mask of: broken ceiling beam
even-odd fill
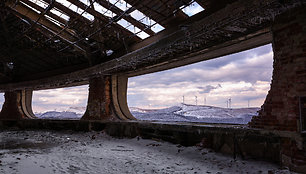
[[[75,5],[85,10],[86,8],[89,14],[91,11],[94,17],[95,16],[98,21],[102,21],[101,25],[99,22],[99,26],[100,27],[96,28],[95,33],[100,33],[97,31],[103,31],[103,32],[108,34],[111,35],[115,32],[121,32],[125,35],[131,36],[133,34],[131,33],[119,25],[117,24],[113,24],[108,20],[110,19],[106,17],[92,9],[87,7],[86,5],[78,1],[73,1],[71,0],[70,3],[75,2],[72,4],[76,3]],[[60,3],[56,2],[54,2],[54,7],[55,7],[60,10],[67,14],[69,17],[70,15],[70,19],[69,23],[73,23],[69,25],[72,26],[74,25],[73,22],[77,22],[72,19],[76,19],[80,21],[89,26],[95,23],[93,23],[93,22],[84,17],[80,15],[74,11],[65,6]],[[139,38],[135,37],[133,39],[134,42],[139,42],[140,40]],[[92,38],[98,41],[99,41],[99,38],[94,35],[93,34]],[[47,3],[48,3],[48,0],[42,0]],[[78,31],[81,32],[82,32],[82,30]],[[89,33],[88,38],[90,35]]]
[[[262,1],[252,0],[239,0],[204,18],[185,26],[181,26],[181,29],[167,36],[152,44],[116,59],[82,70],[66,74],[59,75],[42,79],[0,85],[0,89],[4,91],[7,90],[30,88],[37,89],[44,89],[49,88],[62,87],[85,81],[93,77],[98,77],[103,75],[122,74],[130,76],[139,75],[138,71],[142,71],[146,73],[153,72],[160,67],[171,68],[200,61],[206,60],[249,49],[272,42],[270,28],[276,16],[287,11],[306,4],[304,0],[281,1],[275,0],[266,0]],[[230,34],[224,29],[234,27],[244,28],[244,30],[236,31]]]
[[[129,32],[118,24],[116,22],[121,19],[117,17],[120,15],[124,13],[124,12],[115,6],[112,6],[112,10],[116,8],[116,12],[113,12],[117,14],[118,15],[111,18],[107,17],[102,14],[91,8],[88,8],[88,6],[78,0],[66,0],[69,1],[71,3],[84,10],[86,9],[86,11],[95,17],[104,22],[104,27],[107,25],[116,26],[116,28],[121,28],[127,32],[129,33]],[[128,15],[124,15],[121,17],[125,19],[142,30],[144,30],[150,35],[154,35],[155,33],[149,28],[147,28],[147,26],[134,19]],[[108,8],[106,7],[101,4],[99,4],[108,9],[110,6],[108,5]],[[134,33],[130,33],[131,36]],[[103,4],[105,5],[104,2]],[[99,0],[98,2],[100,2]],[[105,3],[107,4],[109,3]]]
[[[26,4],[39,11],[42,13],[46,10],[45,9],[34,3],[28,0],[23,0],[20,2],[24,2]],[[66,24],[67,21],[60,17],[56,15],[49,11],[50,12],[46,13],[47,15],[56,20],[64,24]]]
[[[158,0],[141,0],[141,4],[140,2],[136,3],[135,2],[134,0],[124,0],[133,6],[138,10],[155,21],[161,25],[166,28],[170,27],[176,24],[186,20],[188,17],[183,11],[179,9],[181,5],[182,5],[192,1],[190,0],[181,1],[173,0],[164,1]]]
[[[113,5],[109,3],[104,0],[96,0],[96,2],[103,6],[105,8],[113,12],[118,15],[120,15],[124,13],[127,13],[121,17],[140,29],[144,31],[151,36],[156,34],[154,32],[149,28],[151,27],[144,24],[130,16],[130,13],[133,11],[131,10],[125,12],[114,5]],[[119,20],[118,18],[117,20]]]
[[[76,49],[84,53],[86,53],[84,48],[83,48],[77,44],[73,43],[78,39],[72,35],[72,33],[66,31],[62,31],[62,27],[60,27],[50,21],[44,17],[40,17],[40,15],[31,9],[24,5],[19,3],[20,4],[15,4],[17,5],[10,3],[6,4],[14,10],[24,16],[25,16],[33,21],[38,21],[42,26],[44,28],[50,32],[54,35],[58,34],[59,32],[58,37],[59,37],[66,42],[73,45]]]

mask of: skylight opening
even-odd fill
[[[163,27],[152,19],[145,15],[141,12],[138,10],[134,10],[131,14],[130,12],[131,17],[132,17],[138,21],[146,25],[153,31],[156,33],[164,29],[164,27]]]
[[[39,14],[41,13],[41,12],[27,4],[21,1],[19,2],[21,3],[29,8],[35,12]]]
[[[53,18],[47,15],[45,15],[46,18],[53,23],[61,27],[65,25],[64,24],[60,22],[57,20],[56,20]]]
[[[86,12],[84,12],[84,10],[71,3],[66,0],[55,0],[71,10],[81,15],[87,19],[91,21],[95,20],[94,19],[94,16]]]
[[[63,12],[56,8],[53,8],[49,11],[52,13],[67,21],[69,21],[70,17],[67,15],[63,13]]]
[[[88,6],[90,5],[90,1],[88,0],[78,0],[80,1],[84,4]]]
[[[46,9],[47,8],[49,4],[41,0],[28,0],[33,3],[34,3],[39,6],[43,8],[44,9]]]
[[[120,9],[124,11],[125,11],[132,7],[130,4],[123,0],[108,0],[108,2],[114,5]]]
[[[112,50],[106,50],[106,54],[107,56],[111,56],[112,55],[114,51]]]
[[[179,8],[184,12],[184,13],[190,17],[204,10],[204,8],[199,5],[195,0],[194,2],[187,6],[183,6]]]
[[[106,17],[111,17],[111,18],[117,15],[116,13],[112,12],[112,11],[107,9],[98,3],[94,2],[93,5],[95,10],[103,15],[108,16]]]
[[[151,25],[151,30],[156,33],[157,33],[165,29],[164,27],[157,23],[155,24],[152,26]]]
[[[145,39],[149,37],[151,35],[148,35],[148,34],[141,30],[137,27],[130,23],[124,19],[120,19],[117,23],[123,27],[128,30],[142,39]]]
[[[135,34],[142,39],[145,39],[149,37],[150,35],[149,36],[146,32],[142,31]]]

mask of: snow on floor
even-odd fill
[[[111,174],[134,173],[180,173],[195,174],[212,173],[216,174],[227,173],[234,174],[239,173],[270,173],[291,173],[287,170],[281,170],[277,165],[266,162],[247,160],[235,160],[228,156],[213,152],[207,149],[200,149],[197,147],[184,147],[170,143],[138,138],[130,139],[121,139],[113,138],[101,132],[75,132],[63,131],[59,132],[51,131],[2,131],[0,134],[0,174],[31,174],[66,173],[72,174],[77,173],[86,173],[90,174],[99,173]]]

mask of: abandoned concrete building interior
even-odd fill
[[[252,159],[270,162],[291,172],[306,173],[306,0],[124,0],[0,0],[0,91],[4,93],[4,102],[0,115],[0,173],[31,173],[30,169],[39,173],[121,173],[125,172],[134,173],[212,173],[207,171],[193,169],[164,167],[162,171],[155,167],[149,170],[140,167],[149,163],[143,164],[139,162],[146,157],[136,157],[136,153],[144,149],[133,150],[124,149],[129,138],[135,138],[142,141],[154,141],[146,145],[151,149],[160,148],[162,141],[173,143],[161,145],[171,148],[179,148],[173,158],[185,149],[194,147],[209,149],[242,160]],[[187,65],[254,48],[272,43],[273,51],[273,74],[269,92],[257,115],[247,125],[170,122],[139,121],[131,114],[127,104],[127,90],[128,78]],[[32,91],[75,86],[89,84],[88,100],[85,113],[80,120],[43,120],[36,117],[32,110]],[[108,154],[109,162],[97,157],[91,168],[87,168],[81,158],[71,158],[66,171],[55,169],[49,166],[38,169],[28,162],[36,149],[46,149],[51,148],[43,145],[44,138],[53,135],[55,139],[48,138],[50,144],[57,141],[66,142],[64,152],[87,145],[73,146],[80,141],[85,141],[85,135],[90,137],[90,141],[116,141],[115,147],[108,147],[104,144],[94,152],[90,151],[88,158],[94,157],[102,148],[111,148]],[[130,157],[132,161],[124,163],[115,170],[110,165],[116,166],[119,153],[134,153]],[[186,13],[185,9],[196,3],[203,10],[196,14]],[[236,171],[226,172],[224,167],[209,170],[227,173],[242,173],[238,166]],[[24,157],[15,156],[23,151],[21,149],[35,149]],[[84,137],[74,141],[70,138],[76,134]],[[171,162],[169,158],[161,166]],[[274,173],[263,169],[262,173]],[[211,151],[199,153],[210,155]],[[9,154],[19,148],[15,154]],[[97,170],[94,164],[101,166]],[[113,139],[115,136],[123,139]],[[155,155],[161,152],[155,151]]]

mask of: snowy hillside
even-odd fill
[[[135,107],[130,107],[131,112],[137,119],[142,120],[172,121],[196,122],[217,123],[245,124],[249,122],[253,116],[256,116],[259,108],[238,108],[234,109],[209,106],[199,106],[183,104],[179,106],[175,106],[163,109],[143,109]],[[86,109],[85,107],[71,107],[62,111],[50,111],[43,113],[38,113],[34,114],[39,118],[44,119],[80,119],[84,113]]]
[[[69,108],[62,111],[49,111],[42,113],[35,113],[36,116],[41,119],[80,119],[84,113],[86,109],[86,107],[69,107]]]
[[[131,113],[138,119],[143,120],[147,120],[170,121],[187,121],[196,122],[217,123],[226,123],[241,124],[245,124],[249,122],[253,116],[256,116],[259,108],[235,108],[235,109],[215,107],[211,106],[202,106],[188,105],[184,104],[180,106],[174,106],[169,108],[156,110],[147,110],[136,108],[131,109]]]

